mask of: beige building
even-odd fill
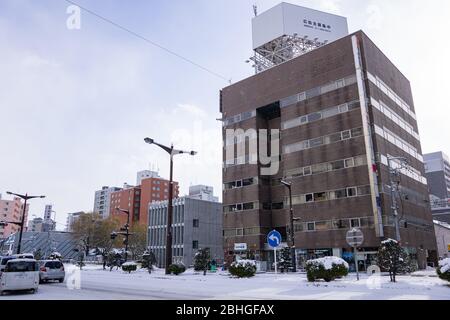
[[[450,224],[448,224],[444,222],[436,221],[435,219],[434,223],[434,227],[436,236],[438,251],[439,258],[449,258],[450,256]]]
[[[23,203],[20,198],[15,198],[12,200],[2,200],[1,195],[0,196],[0,222],[20,222],[22,218],[23,208]],[[20,226],[11,223],[3,227],[0,224],[0,239],[5,238],[16,232],[20,230]],[[27,217],[28,215],[29,206],[28,204],[25,213],[25,222],[24,226],[26,226]]]

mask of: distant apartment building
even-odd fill
[[[431,207],[433,216],[434,219],[445,222],[450,223],[450,161],[448,156],[442,152],[435,152],[435,153],[424,154],[425,174],[427,179],[430,196]]]
[[[34,218],[28,222],[28,227],[27,231],[34,232],[42,232],[42,228],[44,221],[44,219],[42,218]]]
[[[219,198],[214,196],[214,190],[212,186],[199,185],[189,186],[189,198],[208,201],[217,202],[219,201]]]
[[[82,215],[86,213],[82,211],[81,212],[69,213],[67,216],[66,228],[66,232],[72,232],[73,230],[72,226],[74,222],[78,220],[78,218]]]
[[[0,221],[9,222],[21,222],[22,218],[23,210],[24,205],[21,199],[16,197],[11,200],[3,200],[0,194]],[[11,223],[5,226],[0,226],[0,238],[4,238],[8,237],[12,234],[20,230],[20,226]],[[25,225],[26,226],[29,208],[29,204],[28,203],[25,212],[25,219],[24,217]]]
[[[152,178],[160,178],[159,175],[160,174],[156,171],[148,170],[143,170],[138,172],[137,173],[136,181],[136,185],[141,185],[141,183],[143,179]]]
[[[130,212],[130,225],[137,223],[147,225],[148,213],[148,205],[154,201],[162,201],[168,199],[169,191],[169,181],[162,178],[158,175],[153,175],[150,177],[146,177],[142,176],[141,184],[136,186],[124,185],[123,189],[112,193],[110,203],[110,215],[118,218],[122,223],[126,223],[126,214],[117,211],[116,207]],[[173,196],[178,198],[179,190],[178,182],[174,182]]]
[[[194,261],[194,254],[201,248],[210,248],[211,258],[219,262],[223,262],[222,212],[222,204],[216,201],[200,200],[186,196],[173,200],[173,222],[172,226],[173,242],[172,250],[174,263],[182,263],[186,266],[192,266]],[[167,218],[168,201],[152,202],[148,210],[149,221],[148,238],[148,244],[151,251],[155,253],[158,266],[165,267]]]
[[[121,190],[121,188],[115,187],[103,186],[101,190],[96,191],[95,194],[94,205],[93,212],[97,213],[103,217],[101,218],[106,218],[109,216],[110,212],[110,206],[111,194],[114,192]]]
[[[430,194],[435,196],[440,199],[446,199],[450,198],[450,159],[445,153],[441,152],[436,152],[434,153],[424,154],[425,174],[428,184]]]
[[[53,207],[52,205],[46,205],[44,211],[44,220],[47,220],[45,221],[51,220],[52,217]]]

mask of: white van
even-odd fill
[[[1,273],[0,278],[0,294],[3,294],[3,292],[8,291],[31,290],[33,293],[37,292],[39,283],[39,266],[37,261],[33,259],[14,259],[8,261],[4,269]]]

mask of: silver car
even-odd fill
[[[64,266],[61,261],[57,260],[44,260],[40,261],[40,266],[39,270],[40,278],[40,283],[47,282],[50,280],[56,280],[60,282],[60,283],[64,282],[65,274]]]

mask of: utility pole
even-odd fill
[[[395,182],[393,176],[397,176],[399,174],[399,170],[405,166],[407,166],[408,162],[406,158],[402,157],[388,157],[388,163],[389,179],[390,185],[391,207],[391,211],[394,218],[395,232],[396,236],[396,240],[400,243],[401,240],[400,225],[398,214],[398,208],[397,199],[399,183]],[[397,160],[401,162],[400,167],[398,168],[392,168],[392,162]]]
[[[294,220],[297,221],[301,219],[297,218],[294,218],[294,214],[292,202],[292,183],[282,180],[281,183],[288,188],[289,193],[289,197],[290,223],[290,229],[291,249],[292,269],[293,272],[297,272],[296,261],[296,256],[295,237],[294,224]]]

